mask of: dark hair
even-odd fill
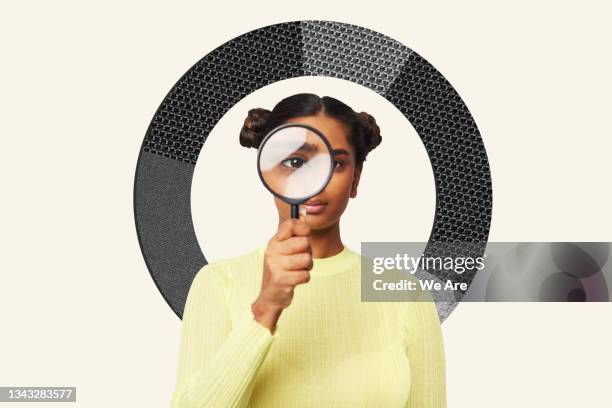
[[[257,108],[249,110],[248,115],[240,132],[240,145],[247,147],[258,148],[261,142],[268,132],[290,119],[297,117],[314,115],[322,111],[327,115],[340,121],[347,127],[349,134],[349,140],[355,152],[356,165],[361,166],[369,152],[379,145],[382,139],[379,128],[374,118],[366,112],[357,113],[350,107],[337,99],[327,96],[320,97],[310,93],[300,93],[288,97],[280,101],[271,111],[263,108]]]

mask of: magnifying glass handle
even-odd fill
[[[299,217],[299,205],[293,204],[291,204],[291,218],[298,219]]]

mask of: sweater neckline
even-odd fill
[[[323,258],[313,258],[313,266],[311,270],[311,277],[324,276],[330,276],[353,268],[359,263],[360,259],[359,255],[343,244],[343,249],[338,253],[329,257]],[[258,251],[263,258],[265,246],[258,247]]]

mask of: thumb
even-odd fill
[[[306,217],[307,211],[305,207],[301,206],[299,206],[299,220],[303,222],[306,222]]]
[[[300,207],[299,210],[299,215],[298,222],[294,224],[293,235],[296,236],[308,236],[310,232],[310,229],[306,221],[307,213],[306,208]]]

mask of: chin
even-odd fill
[[[309,227],[313,230],[322,230],[327,228],[335,224],[339,220],[335,219],[332,219],[324,214],[308,214],[306,217],[306,222]]]

